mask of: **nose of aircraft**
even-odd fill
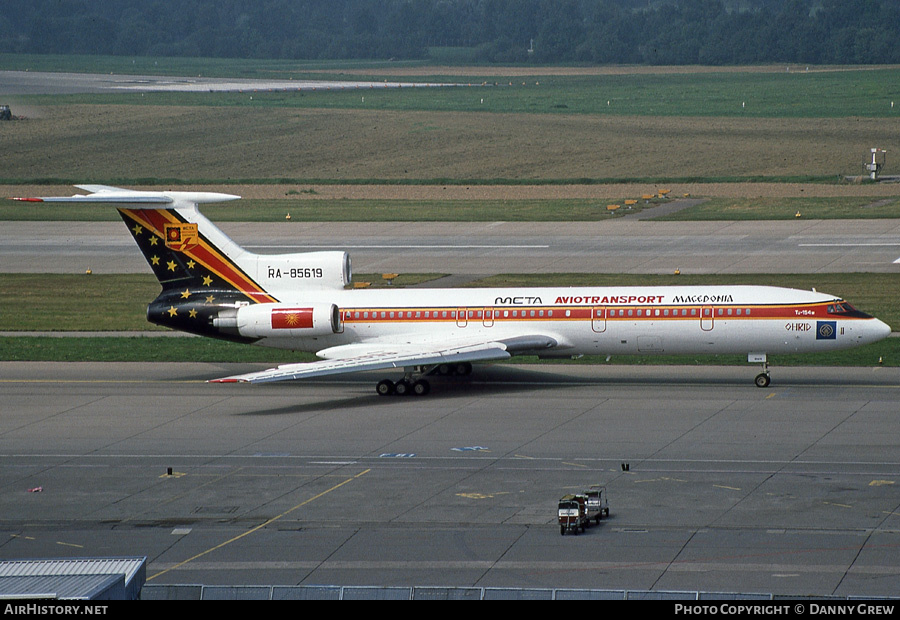
[[[867,330],[870,336],[870,341],[873,342],[878,341],[889,336],[892,332],[890,326],[878,319],[873,319],[871,327]]]

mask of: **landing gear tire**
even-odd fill
[[[443,376],[467,376],[471,374],[473,369],[472,364],[468,362],[459,362],[450,364],[444,363],[437,366],[435,370],[436,374]]]
[[[770,377],[768,373],[759,373],[756,377],[754,382],[757,387],[764,388],[768,387],[770,384]]]
[[[378,382],[376,386],[376,393],[381,396],[387,396],[391,395],[404,396],[411,395],[422,396],[427,395],[430,391],[430,384],[426,379],[421,379],[414,381],[407,379],[402,379],[395,383],[387,379]]]
[[[472,364],[468,362],[462,362],[455,365],[454,374],[461,376],[467,376],[471,374],[472,370]]]
[[[412,386],[406,379],[402,379],[395,384],[394,389],[395,394],[400,396],[404,396],[410,394]]]

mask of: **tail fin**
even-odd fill
[[[255,255],[246,251],[235,243],[198,211],[197,204],[237,200],[240,196],[206,192],[171,192],[137,191],[99,185],[80,185],[79,188],[92,192],[88,195],[19,199],[38,202],[67,202],[110,203],[116,205],[121,216],[165,292],[183,287],[210,288],[253,303],[277,301],[254,280],[256,268]]]
[[[249,304],[278,303],[281,298],[297,299],[314,290],[341,289],[351,280],[350,263],[348,254],[336,251],[272,255],[260,255],[245,251],[198,211],[198,204],[236,200],[239,196],[210,192],[139,191],[96,185],[77,185],[91,194],[66,197],[24,198],[19,201],[105,203],[114,204],[162,287],[162,292],[148,307],[147,315],[150,322],[189,332],[222,337],[232,337],[211,328],[219,312]]]
[[[258,284],[250,272],[255,272],[255,256],[243,250],[203,216],[194,205],[184,207],[160,209],[119,207],[118,211],[160,283],[164,292],[188,288],[200,291],[206,289],[218,291],[220,295],[226,292],[230,300],[264,303],[277,301]]]
[[[151,322],[185,331],[210,335],[210,320],[222,307],[279,301],[256,282],[250,272],[256,272],[255,256],[237,245],[198,211],[197,204],[236,200],[239,196],[213,193],[177,192],[144,192],[97,185],[77,186],[92,193],[88,195],[19,199],[34,202],[77,202],[114,204],[162,287],[161,294],[148,305],[147,318]]]

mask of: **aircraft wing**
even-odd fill
[[[214,383],[246,382],[259,383],[308,378],[372,370],[434,365],[443,363],[496,361],[508,359],[514,354],[525,352],[536,352],[554,347],[558,344],[554,338],[543,335],[529,335],[491,341],[451,345],[371,344],[355,344],[339,346],[320,351],[318,355],[329,358],[313,362],[282,365],[272,369],[210,380]]]

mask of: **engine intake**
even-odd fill
[[[279,292],[318,289],[341,289],[350,283],[352,277],[349,253],[337,251],[324,251],[278,255],[257,255],[257,280],[264,289],[278,296]]]

